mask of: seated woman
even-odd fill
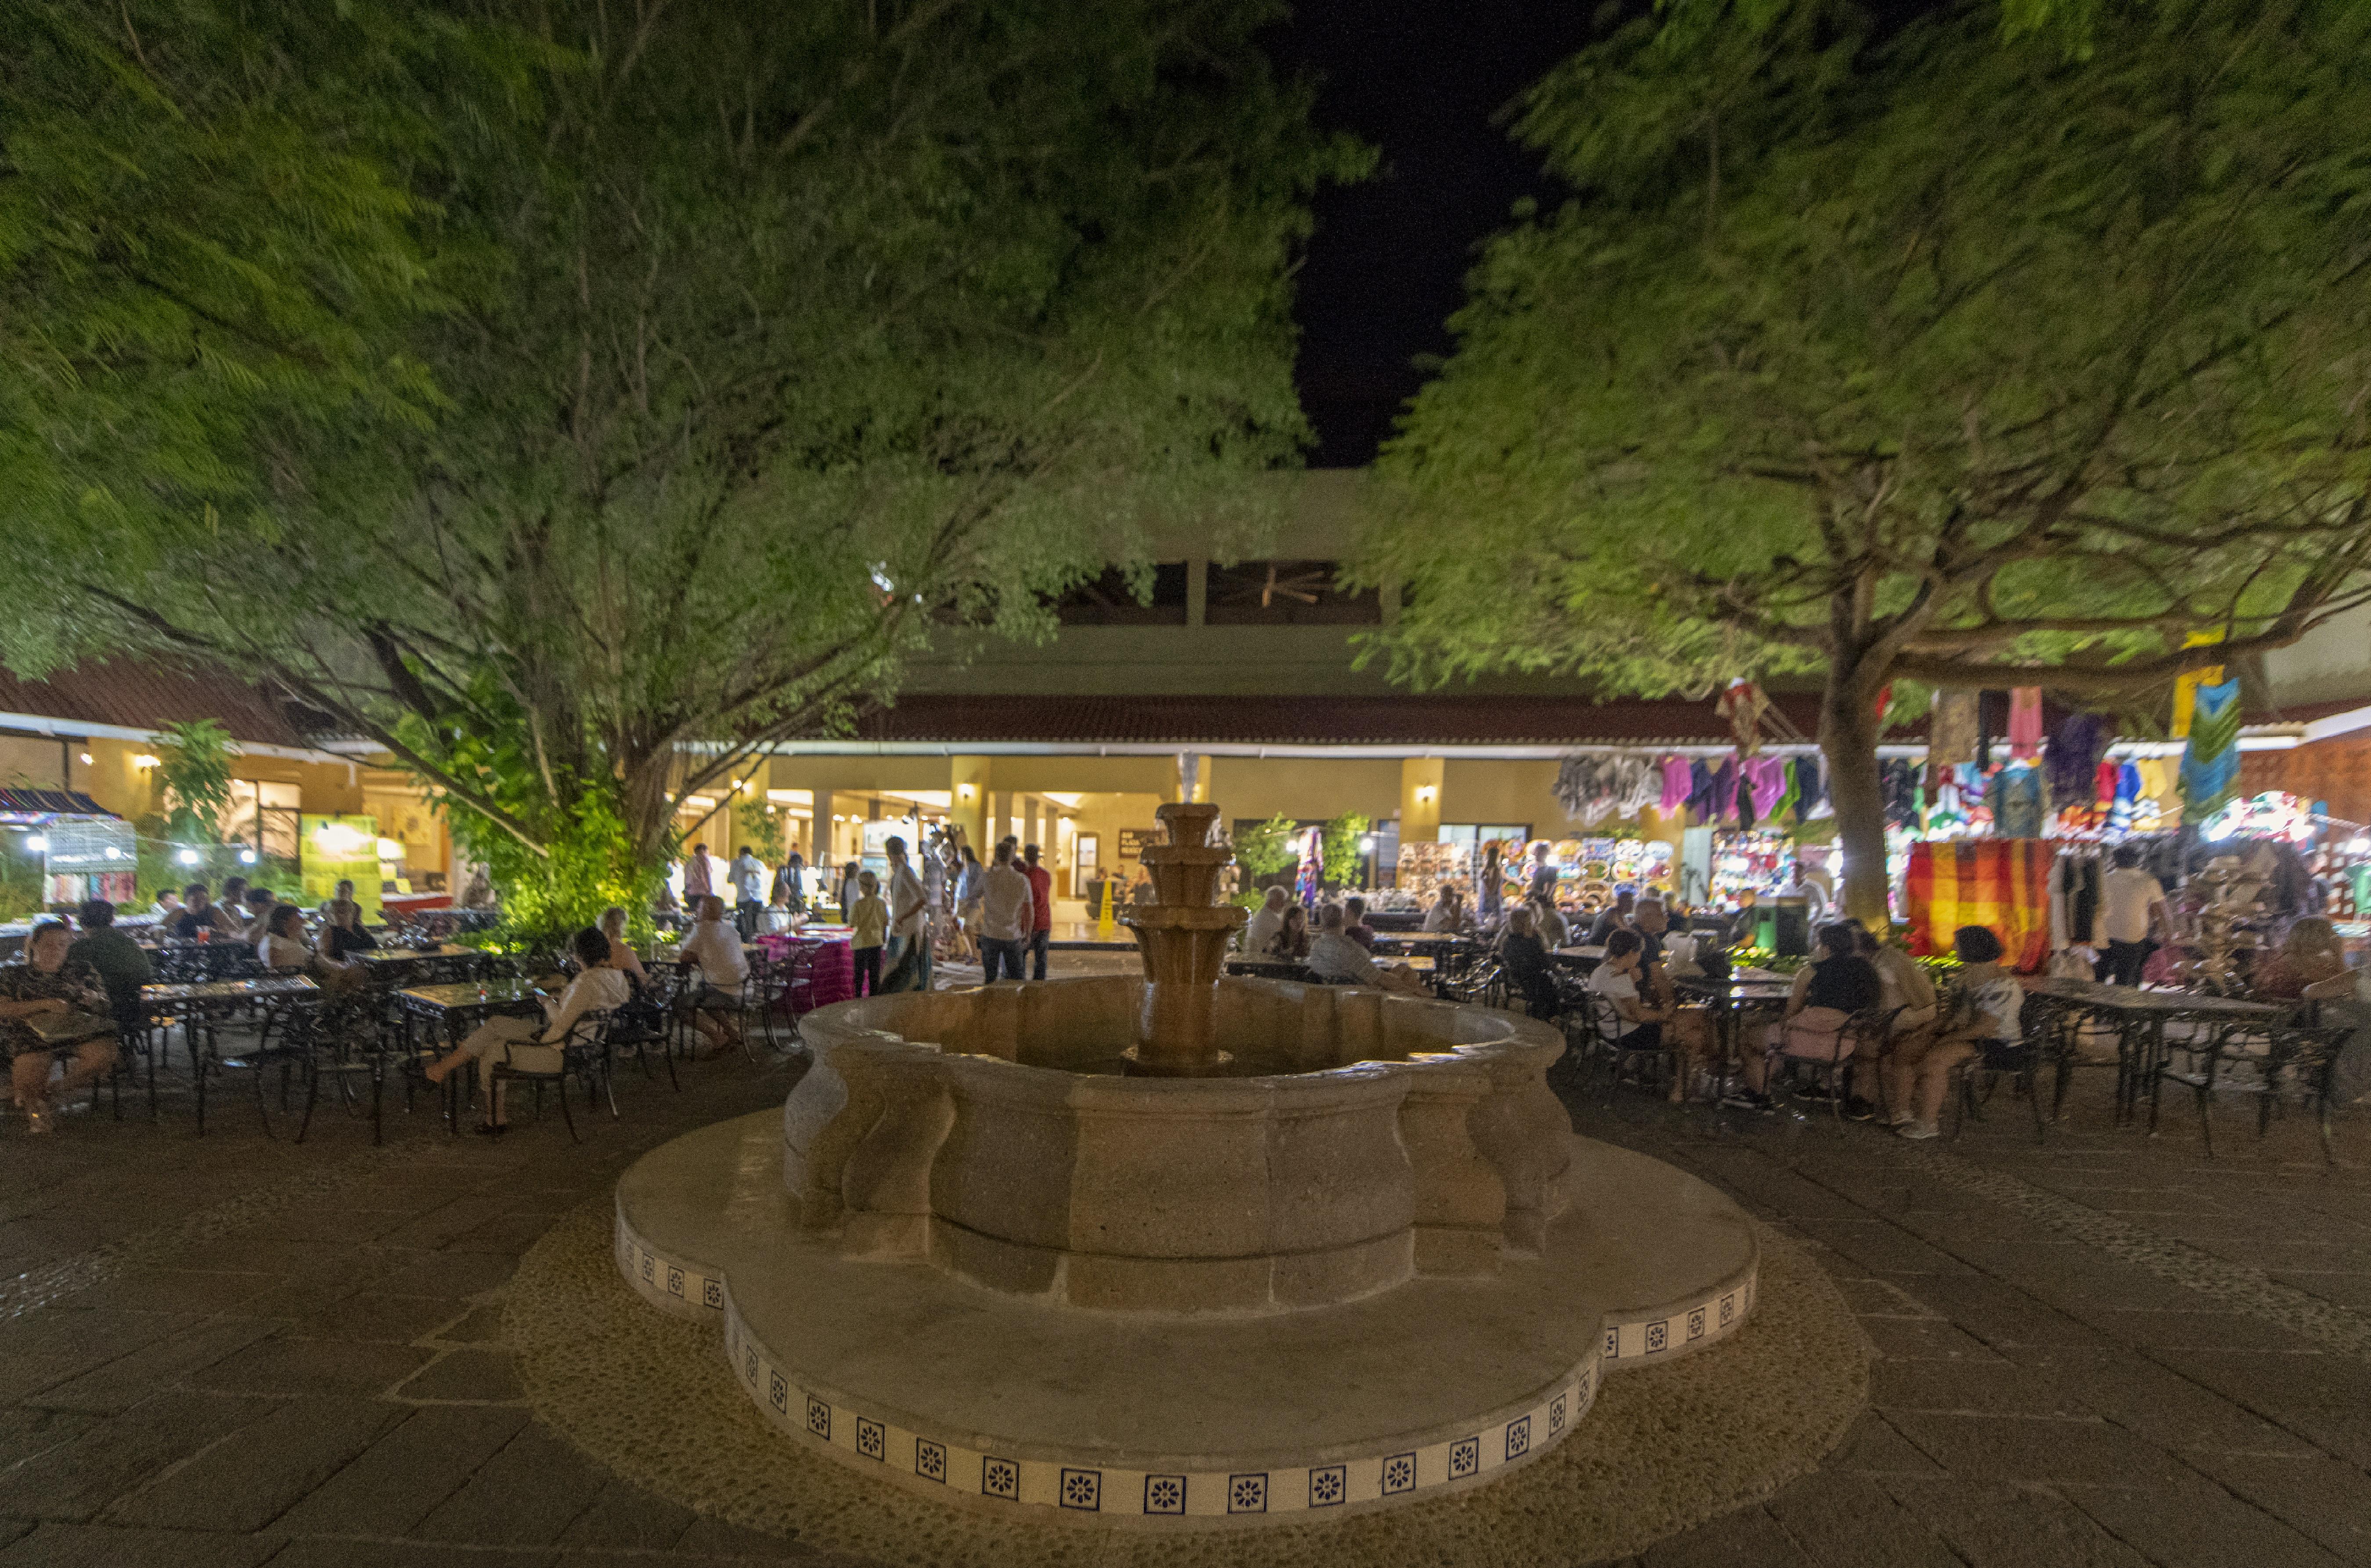
[[[626,941],[627,913],[622,907],[611,906],[599,916],[598,927],[609,943],[609,964],[629,977],[630,986],[638,992],[647,987],[649,978],[639,958]]]
[[[698,900],[696,923],[679,949],[681,964],[699,972],[702,982],[694,1001],[693,1023],[709,1042],[710,1053],[740,1045],[738,1018],[748,966],[737,929],[727,917],[723,898],[711,895]]]
[[[1306,958],[1310,951],[1311,942],[1306,908],[1297,903],[1290,903],[1287,907],[1266,956],[1279,960],[1299,961]]]
[[[1326,904],[1320,914],[1320,935],[1310,946],[1306,962],[1313,977],[1325,981],[1374,987],[1410,993],[1421,992],[1421,981],[1404,965],[1378,965],[1362,947],[1346,935],[1345,910],[1338,904]]]
[[[353,953],[376,949],[378,945],[375,937],[361,926],[362,907],[350,899],[341,898],[332,900],[326,906],[328,922],[321,939],[321,954],[330,963],[344,965]]]
[[[1498,944],[1498,953],[1510,990],[1522,997],[1531,1017],[1545,1020],[1555,1018],[1560,1009],[1560,1001],[1545,947],[1535,931],[1530,908],[1521,905],[1509,913],[1506,928]]]
[[[1254,912],[1246,924],[1242,938],[1242,949],[1247,955],[1257,957],[1266,956],[1272,948],[1275,939],[1284,922],[1289,897],[1286,889],[1272,885],[1265,891],[1260,908]]]
[[[2250,989],[2257,996],[2270,1000],[2296,1000],[2313,995],[2316,986],[2329,993],[2331,981],[2352,978],[2345,963],[2342,945],[2331,920],[2307,915],[2293,922],[2279,948],[2260,958],[2250,975]],[[2351,985],[2337,988],[2337,994],[2351,994]]]
[[[1939,1113],[1952,1067],[1978,1052],[2005,1053],[2022,1042],[2021,1013],[2024,992],[2017,978],[1997,967],[2005,950],[1998,937],[1984,926],[1963,926],[1955,933],[1955,947],[1962,964],[1960,1002],[1954,1016],[1931,1039],[1923,1034],[1898,1040],[1884,1065],[1888,1101],[1893,1108],[1894,1131],[1904,1138],[1918,1140],[1939,1136]]]
[[[577,931],[571,945],[582,970],[557,998],[544,997],[545,1020],[496,1016],[476,1028],[456,1051],[434,1062],[424,1072],[430,1083],[440,1084],[467,1063],[504,1063],[529,1072],[556,1072],[564,1063],[563,1046],[573,1027],[588,1015],[610,1011],[631,999],[624,972],[611,966],[609,938],[595,926]],[[488,1107],[488,1119],[477,1131],[495,1136],[508,1130],[503,1082],[496,1079]]]
[[[304,928],[302,911],[295,905],[278,904],[263,919],[263,930],[256,945],[259,958],[266,969],[283,972],[308,970],[317,957]]]
[[[1797,972],[1775,1042],[1781,1054],[1803,1060],[1831,1062],[1839,1054],[1844,1029],[1855,1015],[1881,1005],[1885,988],[1877,968],[1861,950],[1867,932],[1842,922],[1822,925],[1815,935],[1811,961]],[[1867,1036],[1855,1042],[1854,1058],[1846,1071],[1847,1115],[1856,1120],[1873,1120],[1879,1109],[1864,1091],[1870,1086],[1881,1040]]]
[[[1602,1037],[1630,1049],[1660,1049],[1664,1026],[1671,1021],[1673,1012],[1639,988],[1646,943],[1638,932],[1622,927],[1608,934],[1604,958],[1590,974],[1585,988],[1603,1000],[1610,1013],[1600,1013],[1599,1028]],[[1509,913],[1509,927],[1531,912],[1520,906]]]
[[[11,1079],[16,1101],[25,1111],[29,1132],[45,1134],[54,1127],[49,1084],[56,1051],[72,1051],[73,1056],[58,1095],[69,1098],[111,1068],[117,1059],[116,1025],[110,1014],[110,1000],[99,976],[88,964],[68,959],[71,935],[64,923],[50,920],[38,925],[28,939],[24,964],[0,967],[0,1054],[12,1058]]]
[[[1460,933],[1470,929],[1471,923],[1463,906],[1463,896],[1456,887],[1444,885],[1440,889],[1435,904],[1426,914],[1421,927],[1425,932]]]

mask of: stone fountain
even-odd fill
[[[1687,1354],[1734,1331],[1754,1298],[1755,1249],[1746,1216],[1709,1188],[1659,1162],[1578,1137],[1543,1075],[1565,1049],[1553,1028],[1506,1013],[1360,989],[1222,977],[1223,955],[1245,912],[1216,902],[1228,851],[1210,842],[1216,807],[1179,803],[1161,809],[1170,842],[1144,851],[1158,899],[1128,912],[1143,973],[890,995],[823,1008],[802,1022],[815,1061],[781,1111],[705,1128],[647,1155],[619,1185],[616,1255],[628,1282],[662,1310],[720,1323],[723,1353],[750,1399],[791,1438],[880,1478],[954,1503],[1154,1529],[1237,1525],[1391,1505],[1486,1481],[1554,1446],[1585,1414],[1603,1375]]]

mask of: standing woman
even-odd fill
[[[967,962],[980,959],[978,923],[983,911],[985,871],[969,842],[960,846],[960,863],[954,883],[955,911],[958,922],[956,943],[957,955]]]
[[[1474,907],[1475,921],[1477,925],[1486,928],[1498,923],[1502,913],[1504,876],[1501,844],[1495,840],[1486,844],[1482,867],[1477,874]]]
[[[50,920],[37,926],[28,940],[26,963],[0,969],[0,1052],[12,1058],[11,1076],[16,1101],[24,1110],[30,1132],[51,1132],[53,1123],[49,1084],[55,1051],[71,1050],[74,1054],[60,1093],[68,1098],[113,1067],[118,1052],[108,997],[98,975],[87,963],[68,960],[71,935],[64,923]],[[89,1030],[58,1033],[76,1015],[88,1016]]]

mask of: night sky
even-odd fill
[[[1402,401],[1420,384],[1417,355],[1446,354],[1452,344],[1443,322],[1458,304],[1475,243],[1508,223],[1509,206],[1520,195],[1554,195],[1534,157],[1512,143],[1495,117],[1527,86],[1590,38],[1592,6],[1566,0],[1298,0],[1292,20],[1267,41],[1280,66],[1311,74],[1320,81],[1317,118],[1325,129],[1347,131],[1381,148],[1380,171],[1367,184],[1321,194],[1296,308],[1303,331],[1296,375],[1302,401],[1320,437],[1313,466],[1351,466],[1371,461]]]

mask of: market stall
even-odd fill
[[[135,900],[138,842],[133,825],[98,806],[89,796],[77,792],[24,789],[0,789],[0,829],[22,834],[18,846],[29,854],[39,854],[42,859],[41,902],[47,909],[74,905],[96,897],[126,906]]]

